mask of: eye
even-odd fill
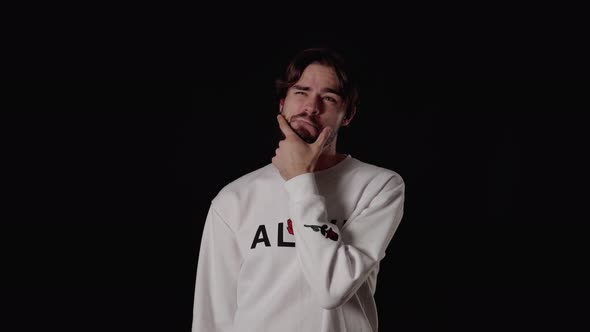
[[[336,99],[332,97],[328,96],[324,96],[326,97],[323,97],[323,99],[328,101],[332,103],[335,103],[336,101]]]
[[[303,91],[295,91],[294,95],[295,94],[305,95],[307,94]]]

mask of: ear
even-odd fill
[[[356,107],[353,107],[351,110],[349,115],[344,117],[342,121],[341,126],[348,126],[354,117],[356,113]]]
[[[280,98],[279,105],[279,113],[282,113],[283,108],[284,104],[284,98],[282,98],[281,100]]]

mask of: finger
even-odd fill
[[[291,137],[296,136],[295,132],[293,130],[290,126],[287,121],[282,114],[279,114],[277,117],[279,124],[279,126],[281,130],[286,137]]]
[[[315,146],[319,149],[323,149],[325,144],[329,137],[332,131],[333,130],[329,127],[325,127],[320,134],[316,140],[313,144]]]

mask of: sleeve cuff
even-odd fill
[[[315,177],[313,173],[306,173],[297,176],[285,182],[285,187],[291,199],[296,202],[313,195],[319,195],[319,191],[316,184]]]

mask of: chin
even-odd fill
[[[300,138],[309,144],[310,144],[314,143],[317,139],[317,136],[314,136],[310,134],[307,130],[300,128],[301,129],[296,129],[294,130]]]

